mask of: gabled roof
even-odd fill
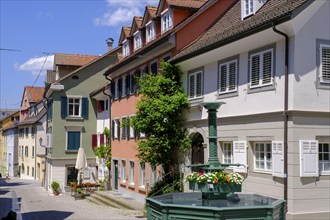
[[[21,107],[25,98],[27,98],[27,101],[30,103],[34,103],[39,101],[44,98],[43,97],[43,96],[45,89],[44,87],[39,87],[25,86],[21,102]]]
[[[159,17],[160,15],[160,13],[164,10],[162,10],[165,3],[171,8],[176,8],[188,10],[198,10],[202,5],[208,1],[209,0],[160,0],[158,8],[156,13]]]
[[[268,0],[254,15],[242,20],[241,17],[241,1],[237,1],[237,3],[207,31],[194,43],[175,55],[171,60],[172,62],[177,63],[184,60],[201,54],[234,41],[239,37],[248,36],[267,28],[271,28],[274,22],[280,23],[291,19],[292,12],[307,2],[309,0],[296,0],[292,1],[282,0]]]
[[[38,122],[39,122],[40,119],[47,113],[47,109],[45,108],[44,108],[37,114],[39,115],[28,117],[21,122],[16,125],[18,126],[29,125],[34,124]]]
[[[131,27],[125,26],[123,26],[122,29],[119,40],[119,45],[128,37],[129,37],[131,29]]]
[[[149,21],[155,17],[156,17],[156,15],[157,7],[153,6],[146,6],[146,7],[142,21],[142,27],[144,27]]]
[[[54,66],[58,65],[77,66],[83,66],[99,57],[99,56],[88,55],[78,54],[69,54],[59,53],[55,53],[54,56]]]
[[[142,21],[142,17],[136,16],[134,16],[132,23],[130,32],[129,36],[131,36],[137,31],[141,28]]]

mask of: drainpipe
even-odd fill
[[[284,99],[284,112],[283,110],[284,118],[284,172],[285,176],[284,181],[284,200],[287,201],[288,195],[288,80],[289,82],[288,75],[289,54],[289,38],[287,34],[276,29],[275,23],[273,23],[273,31],[285,37],[285,78]]]
[[[105,93],[105,87],[102,92],[104,93],[102,94],[104,94],[110,98],[109,101],[109,125],[110,137],[109,142],[111,148],[112,145],[111,140],[112,140],[111,136],[112,132],[112,128],[111,113],[112,108],[111,105],[112,102],[111,101],[112,96],[111,91],[112,78],[107,75],[105,75],[105,78],[109,81],[110,95]],[[108,178],[111,186],[111,181],[112,181],[111,177],[111,173],[109,169],[109,176]]]

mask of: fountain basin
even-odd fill
[[[196,220],[215,219],[219,220],[231,219],[236,220],[240,219],[271,220],[271,219],[278,220],[285,219],[285,201],[255,194],[246,194],[238,193],[228,195],[228,197],[223,199],[206,199],[202,192],[189,192],[187,193],[172,193],[154,197],[152,198],[146,198],[147,208],[147,218],[152,220],[179,219],[192,219]]]

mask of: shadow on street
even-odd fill
[[[49,211],[44,211],[34,212],[24,213],[22,214],[22,218],[25,220],[43,220],[48,219],[57,220],[61,220],[65,219],[74,213],[72,212],[67,212],[51,210]]]

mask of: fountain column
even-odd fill
[[[208,120],[209,140],[209,158],[208,162],[209,166],[209,170],[215,169],[220,167],[220,162],[218,158],[217,141],[218,136],[217,135],[217,111],[219,107],[223,104],[226,104],[223,102],[207,102],[199,104],[202,106],[207,110],[208,116]]]

